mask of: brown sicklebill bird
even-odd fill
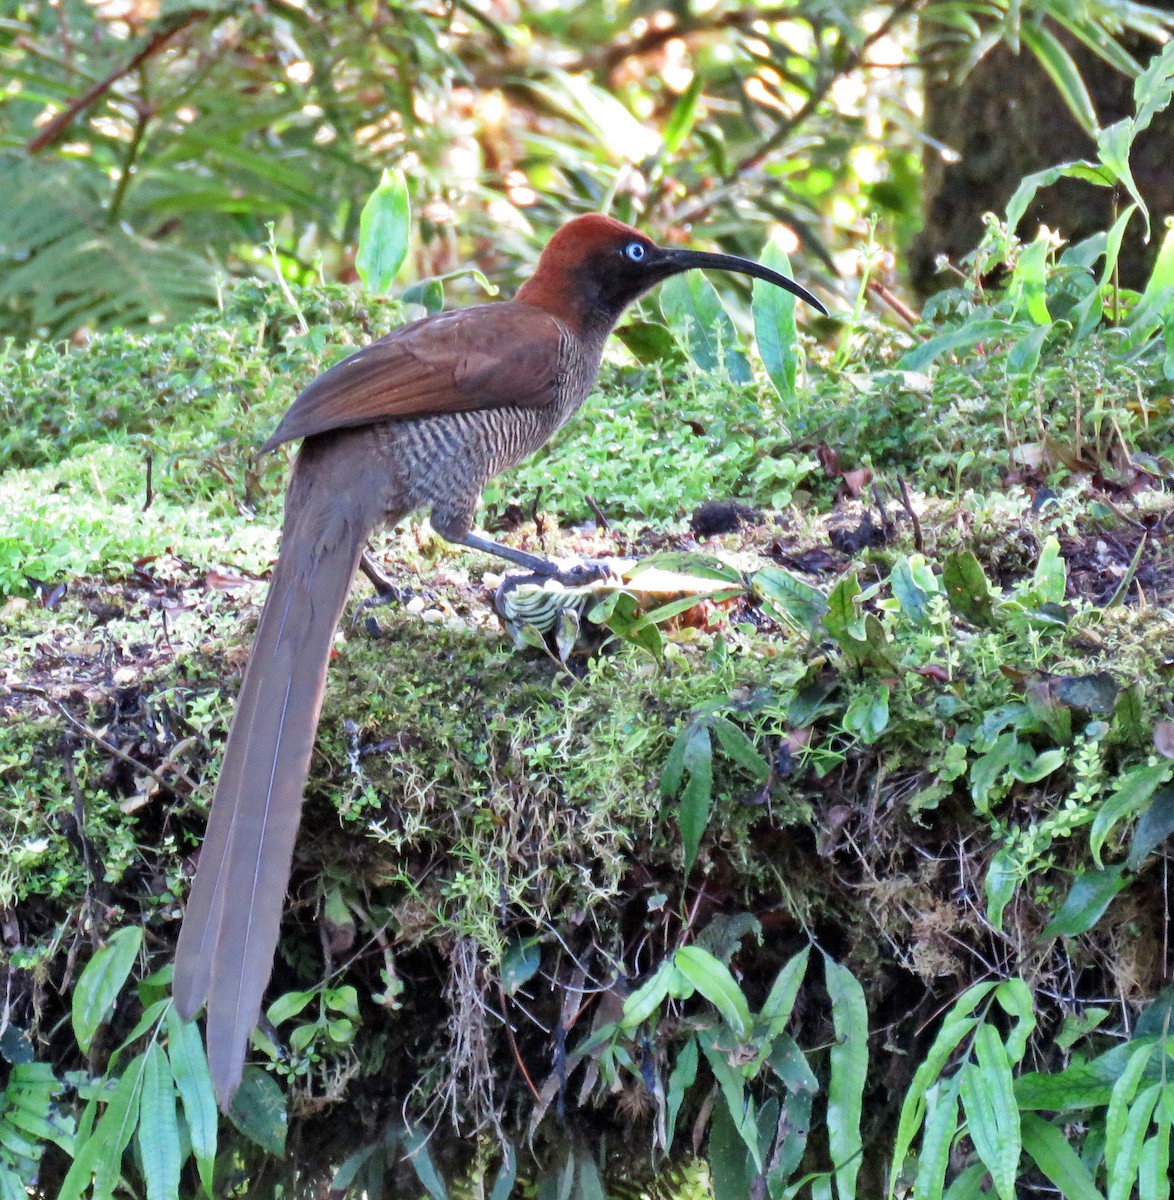
[[[516,299],[429,316],[384,336],[327,371],[298,396],[262,450],[302,439],[287,492],[281,548],[242,685],[176,954],[173,995],[179,1014],[190,1020],[206,1003],[206,1037],[213,1084],[220,1107],[227,1112],[241,1079],[246,1049],[270,977],[333,635],[366,540],[379,523],[395,524],[415,509],[429,508],[434,530],[453,543],[488,552],[536,573],[556,574],[553,563],[471,533],[474,512],[486,481],[538,450],[578,410],[594,384],[605,341],[627,306],[660,281],[695,267],[740,272],[786,289],[825,313],[809,292],[775,271],[739,257],[660,247],[635,229],[600,214],[573,218],[554,235]]]

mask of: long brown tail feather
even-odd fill
[[[208,1057],[218,1103],[226,1112],[240,1081],[248,1039],[256,1023],[272,967],[333,636],[364,542],[382,507],[378,482],[333,471],[321,459],[303,487],[297,469],[289,490],[282,547],[241,688],[197,870],[176,951],[173,993],[178,1012],[190,1020],[205,1001]],[[302,450],[317,456],[331,449],[316,438]]]

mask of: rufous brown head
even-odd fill
[[[810,292],[789,278],[758,263],[737,256],[658,246],[650,238],[618,220],[599,214],[589,214],[569,220],[554,235],[543,251],[534,274],[519,290],[515,299],[545,308],[581,332],[612,329],[627,306],[657,284],[674,275],[696,268],[732,271],[763,280],[791,292],[826,316],[826,309]]]

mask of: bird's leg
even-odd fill
[[[606,564],[597,562],[585,562],[565,570],[560,569],[557,565],[545,558],[516,549],[469,532],[462,538],[450,539],[470,548],[494,555],[523,568],[544,579],[553,579],[566,586],[580,586],[609,577],[615,573]]]
[[[377,566],[369,550],[365,548],[359,560],[359,569],[370,582],[375,589],[378,603],[402,602],[404,595],[403,590]]]

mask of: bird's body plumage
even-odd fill
[[[605,340],[627,303],[662,279],[693,266],[714,266],[760,276],[805,296],[798,286],[753,263],[721,256],[662,250],[642,235],[612,218],[592,215],[573,219],[556,233],[515,300],[429,316],[379,339],[324,373],[295,400],[264,449],[302,438],[287,494],[281,549],[238,698],[198,868],[176,951],[174,997],[179,1014],[189,1019],[206,1005],[206,1037],[214,1090],[226,1111],[240,1081],[249,1035],[257,1020],[272,965],[333,636],[364,544],[375,525],[427,508],[433,526],[444,538],[525,558],[470,534],[475,509],[485,482],[539,449],[578,410],[594,384]]]

